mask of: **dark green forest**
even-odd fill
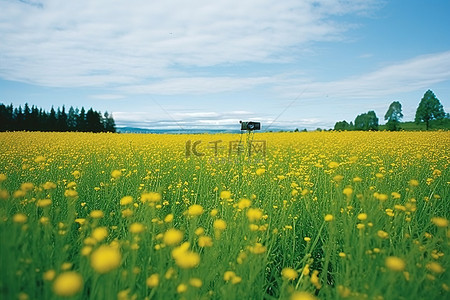
[[[116,132],[116,126],[112,114],[108,114],[108,112],[102,113],[91,108],[87,112],[83,106],[80,110],[71,106],[67,112],[65,106],[59,107],[56,110],[52,107],[48,112],[33,105],[30,107],[27,103],[23,106],[15,107],[11,104],[7,105],[0,103],[0,131],[54,131],[65,132],[69,131],[86,132]]]

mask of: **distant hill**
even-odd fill
[[[130,133],[153,134],[198,134],[207,133],[211,134],[218,133],[240,133],[240,130],[218,129],[211,130],[205,129],[150,129],[131,127],[118,127],[116,132],[123,133]]]
[[[206,133],[210,134],[229,133],[242,133],[242,131],[238,129],[149,129],[133,127],[117,127],[116,129],[118,133],[130,133],[153,134],[202,134]],[[294,131],[291,129],[287,129],[276,127],[272,127],[268,130],[276,132],[280,131]],[[263,129],[259,131],[254,132],[267,132]]]

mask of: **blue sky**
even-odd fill
[[[92,107],[97,110],[112,112],[118,126],[130,126],[148,128],[238,128],[240,119],[261,121],[265,129],[274,128],[301,129],[330,128],[339,120],[352,120],[361,113],[374,109],[381,123],[391,101],[401,101],[405,120],[413,120],[418,103],[427,89],[433,90],[446,111],[450,112],[450,17],[450,1],[444,0],[314,0],[216,0],[116,1],[0,0],[0,102],[17,106],[27,103],[48,109],[52,106]]]

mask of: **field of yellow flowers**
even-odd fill
[[[12,132],[0,134],[0,299],[276,299],[449,299],[450,211],[450,133],[443,132],[333,132],[196,135],[164,135]]]

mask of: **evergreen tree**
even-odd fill
[[[48,114],[44,109],[33,106],[30,108],[27,102],[23,107],[14,108],[12,104],[8,106],[0,103],[0,131],[15,131],[19,130],[42,131],[80,131],[103,132],[116,132],[115,122],[111,114],[105,112],[104,117],[100,112],[94,111],[91,107],[87,113],[83,106],[81,109],[70,107],[68,115],[63,105],[62,109],[58,107],[56,112],[53,106]]]
[[[47,131],[56,131],[57,129],[57,120],[56,113],[52,105],[48,118],[47,119],[46,125]]]
[[[56,125],[57,131],[61,131],[63,132],[68,130],[67,119],[67,115],[65,112],[65,106],[63,106],[61,111],[58,107],[57,120],[57,127]]]
[[[78,116],[76,112],[75,113],[75,109],[71,106],[69,109],[68,113],[67,122],[68,130],[71,131],[75,131],[77,126],[77,120]]]
[[[106,111],[104,115],[104,130],[107,132],[116,132],[116,127],[115,122],[113,118],[112,113],[111,115]]]
[[[77,125],[76,130],[79,131],[84,132],[82,131],[87,131],[86,113],[84,107],[82,107],[78,116],[77,121]]]

